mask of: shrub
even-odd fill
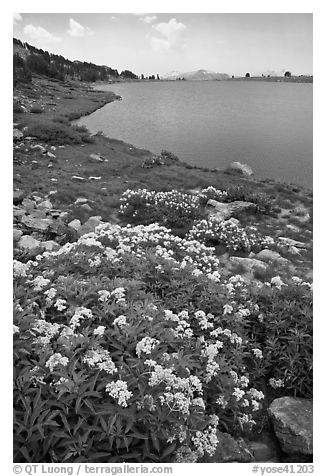
[[[78,126],[71,126],[62,122],[46,120],[36,124],[31,125],[28,129],[25,134],[31,136],[37,137],[41,141],[51,144],[79,144],[83,142],[87,142],[92,140],[89,135],[88,131]]]
[[[161,192],[149,191],[145,189],[132,190],[128,190],[121,196],[120,214],[134,223],[147,224],[155,222],[171,227],[189,226],[193,220],[200,217],[201,213],[200,203],[197,197],[191,194],[183,193],[176,190],[172,190],[167,192]]]
[[[187,236],[188,239],[194,239],[206,244],[215,245],[221,245],[230,251],[242,251],[249,252],[253,250],[256,252],[264,248],[269,248],[275,244],[274,239],[269,236],[262,236],[258,231],[256,227],[243,227],[235,223],[231,220],[220,221],[213,216],[196,222],[190,230]]]
[[[35,262],[15,262],[14,350],[15,368],[14,382],[15,426],[14,462],[137,462],[194,461],[206,454],[212,455],[218,443],[216,436],[216,426],[235,432],[254,424],[253,415],[259,408],[263,393],[252,386],[244,363],[249,349],[244,339],[245,329],[238,315],[245,316],[251,311],[233,303],[234,316],[229,316],[232,289],[242,288],[243,282],[239,276],[230,279],[227,286],[220,284],[216,267],[218,263],[212,250],[196,242],[190,242],[171,235],[167,229],[153,225],[146,227],[125,227],[105,225],[74,243],[69,243],[56,252],[39,254]]]
[[[206,204],[209,199],[213,199],[222,202],[229,203],[235,201],[244,201],[251,202],[256,204],[256,212],[259,213],[270,214],[273,210],[273,199],[265,193],[259,192],[254,192],[245,186],[231,186],[223,190],[219,190],[212,186],[202,190],[199,195],[200,199],[203,204]]]

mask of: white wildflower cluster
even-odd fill
[[[200,310],[195,312],[195,317],[197,320],[199,325],[202,330],[206,330],[210,328],[214,327],[214,325],[211,321],[214,319],[214,315],[213,315],[210,313],[206,314],[204,311]]]
[[[213,456],[216,450],[219,441],[217,437],[217,432],[216,427],[210,425],[206,430],[202,431],[197,431],[191,439],[196,449],[198,456],[201,457],[206,453],[210,456]]]
[[[263,355],[261,350],[257,348],[253,348],[255,349],[252,349],[252,351],[255,357],[259,359],[263,359]]]
[[[101,262],[101,257],[98,255],[96,255],[93,259],[91,258],[88,259],[88,264],[89,262],[90,267],[97,267],[101,264],[102,260]]]
[[[216,282],[220,281],[220,275],[218,271],[219,265],[219,261],[215,254],[215,249],[212,247],[208,247],[196,240],[187,240],[171,234],[170,230],[157,224],[132,226],[128,225],[123,227],[118,225],[104,224],[97,227],[96,232],[99,240],[103,240],[106,244],[109,255],[106,257],[114,263],[123,259],[125,255],[132,255],[139,259],[144,259],[148,251],[154,252],[157,256],[163,260],[173,264],[176,268],[183,269],[191,264],[197,276],[203,273]],[[111,256],[112,260],[108,257]]]
[[[312,283],[305,281],[304,281],[300,278],[296,276],[294,276],[291,278],[293,283],[297,285],[304,286],[308,287],[312,292],[313,287]]]
[[[128,406],[127,401],[133,396],[132,392],[128,391],[128,389],[127,382],[120,380],[115,381],[117,382],[112,382],[106,385],[106,390],[112,398],[116,399],[119,406],[126,407]]]
[[[54,306],[57,310],[58,308],[58,311],[62,311],[66,309],[67,308],[66,303],[67,305],[67,301],[64,299],[57,299],[55,303],[54,302]]]
[[[101,336],[104,335],[105,329],[106,329],[105,326],[99,326],[93,330],[93,335]]]
[[[226,191],[222,191],[212,186],[210,186],[206,188],[201,190],[197,195],[198,198],[204,203],[211,199],[221,202],[226,202],[228,198],[228,194]]]
[[[110,355],[109,351],[105,350],[102,346],[98,345],[88,350],[83,358],[83,362],[91,367],[95,367],[100,370],[102,370],[109,374],[112,374],[118,371]]]
[[[17,260],[13,260],[13,273],[14,277],[26,277],[27,275],[27,273],[30,267],[30,262],[26,263],[23,263]]]
[[[77,242],[78,245],[83,245],[89,247],[95,246],[96,247],[100,248],[104,248],[101,242],[96,239],[97,238],[97,234],[95,232],[91,232],[81,236]]]
[[[118,304],[121,303],[125,303],[125,289],[122,287],[117,287],[119,288],[115,288],[111,293],[111,295],[110,297],[114,299]]]
[[[189,414],[190,410],[190,406],[199,406],[203,408],[204,403],[200,397],[203,391],[201,382],[197,376],[191,375],[186,378],[182,378],[175,375],[173,365],[170,367],[164,367],[151,360],[146,360],[144,364],[154,369],[150,373],[149,386],[154,387],[165,383],[165,391],[159,398],[161,405],[167,405],[171,411],[176,411],[185,414]]]
[[[56,295],[57,294],[57,290],[55,288],[51,288],[43,292],[46,297],[46,301],[49,306],[52,302],[52,301]]]
[[[250,251],[254,246],[265,247],[269,240],[261,236],[260,235],[255,227],[242,227],[231,220],[220,221],[217,217],[212,216],[207,219],[203,219],[195,222],[192,228],[187,235],[187,239],[195,239],[201,242],[214,241],[223,245],[228,249],[235,251]]]
[[[191,328],[189,321],[189,316],[188,311],[184,310],[176,314],[169,310],[164,310],[164,320],[175,322],[177,326],[173,330],[174,336],[181,338],[191,338],[193,335],[193,331]]]
[[[33,324],[32,330],[36,331],[36,332],[41,335],[36,339],[37,343],[44,345],[45,345],[49,344],[51,339],[57,334],[58,334],[61,326],[60,325],[56,323],[52,324],[42,319],[38,319],[40,320],[35,321],[34,326]]]
[[[275,389],[279,388],[284,387],[284,381],[285,380],[281,379],[270,378],[269,381],[269,385],[274,389]]]
[[[51,372],[53,372],[54,368],[60,365],[63,366],[67,366],[69,361],[70,360],[66,357],[62,356],[62,354],[60,353],[55,353],[48,359],[45,365],[47,367],[48,367]]]
[[[279,276],[274,276],[276,277],[271,278],[270,285],[276,287],[274,288],[280,289],[283,287],[281,286],[286,286],[286,285]]]
[[[141,353],[150,354],[156,345],[160,342],[156,339],[146,336],[139,341],[136,346],[136,353],[139,359],[141,355]]]
[[[164,216],[164,212],[168,213],[170,211],[177,212],[180,217],[193,217],[194,213],[199,210],[200,204],[198,196],[173,190],[166,192],[161,192],[149,191],[146,189],[142,189],[132,190],[128,189],[123,194],[120,200],[120,214],[136,217],[139,213],[139,208],[146,207],[149,211],[150,209],[159,210]]]
[[[34,290],[36,291],[40,291],[50,283],[50,280],[45,278],[42,276],[36,276],[32,281],[33,286],[34,284]]]
[[[80,326],[80,321],[85,319],[89,320],[93,318],[92,312],[90,309],[83,307],[77,307],[75,310],[74,314],[70,320],[69,322],[70,326],[73,330]]]
[[[20,331],[18,326],[14,325],[13,326],[13,334],[19,333],[19,331]]]
[[[118,317],[113,320],[113,325],[115,325],[119,327],[129,326],[129,324],[127,322],[127,317],[124,315],[119,315]]]

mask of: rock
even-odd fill
[[[52,159],[56,159],[56,155],[55,155],[52,153],[48,151],[47,154],[47,156],[51,158]]]
[[[83,210],[90,212],[92,211],[92,208],[86,203],[84,204],[82,204],[81,207]]]
[[[300,228],[296,226],[291,224],[287,224],[286,226],[290,231],[298,233],[299,231],[300,233]]]
[[[288,261],[287,259],[282,257],[279,253],[268,249],[264,249],[255,255],[255,258],[265,262],[276,262],[285,264],[289,262]]]
[[[13,209],[13,214],[14,218],[19,219],[26,214],[26,211],[24,209],[14,206]]]
[[[206,209],[208,210],[210,216],[212,216],[218,221],[223,221],[227,219],[232,217],[241,215],[241,213],[247,212],[251,210],[254,211],[256,210],[256,205],[250,202],[239,201],[235,201],[230,203],[226,203],[215,201],[217,200],[209,199],[206,205]]]
[[[218,430],[216,435],[219,441],[217,448],[213,456],[206,456],[198,462],[213,463],[241,462],[249,462],[253,460],[253,456],[242,438],[236,440],[228,434]]]
[[[239,162],[233,162],[227,167],[226,171],[232,173],[234,173],[246,176],[252,176],[253,174],[253,172],[250,166],[246,164],[242,164]]]
[[[17,246],[20,248],[29,249],[27,250],[32,250],[37,248],[40,247],[40,241],[28,235],[25,235],[20,238],[20,239]]]
[[[13,130],[13,138],[14,140],[18,140],[22,138],[23,136],[23,134],[19,129],[15,128]]]
[[[305,243],[301,242],[285,237],[278,237],[278,239],[280,242],[280,244],[286,246],[291,247],[302,248],[306,248],[307,246]]]
[[[43,232],[47,231],[50,226],[52,225],[53,221],[52,219],[48,218],[35,218],[31,216],[23,216],[21,221],[26,227],[35,231],[42,232]]]
[[[252,258],[245,258],[233,256],[232,255],[229,259],[229,261],[233,264],[243,266],[246,270],[247,273],[251,273],[256,270],[265,271],[266,271],[267,267],[267,265],[260,260]]]
[[[13,191],[13,204],[16,205],[21,204],[25,196],[25,192],[21,190],[18,189]]]
[[[19,240],[23,234],[24,233],[20,230],[16,228],[13,228],[13,241],[15,242],[19,241]]]
[[[86,198],[80,197],[76,199],[74,203],[76,205],[84,204],[88,202],[88,199]]]
[[[47,217],[45,209],[34,209],[29,212],[29,216],[34,218],[38,218],[43,219]]]
[[[48,241],[40,242],[40,246],[41,246],[47,251],[55,251],[59,249],[60,247],[60,245],[56,242],[52,240]]]
[[[39,144],[37,144],[29,146],[33,149],[37,149],[38,150],[42,153],[46,153],[46,148],[43,146]]]
[[[288,397],[283,397],[274,400],[268,409],[268,413],[272,421],[275,433],[284,452],[290,454],[313,454],[313,402],[307,399]]]
[[[22,202],[22,207],[23,205],[24,209],[28,211],[31,210],[35,209],[36,205],[35,201],[30,199],[31,198],[25,198]]]
[[[101,217],[99,216],[92,216],[94,217],[90,217],[78,230],[78,235],[81,236],[87,233],[94,232],[96,227],[103,222],[101,222]]]
[[[38,208],[48,209],[52,209],[53,207],[52,202],[51,204],[50,200],[45,200],[43,201],[38,204]]]
[[[79,219],[75,219],[71,221],[68,225],[68,227],[69,227],[77,231],[80,229],[81,225],[81,223]]]
[[[55,146],[51,146],[50,149],[55,151],[56,149],[56,147]]]
[[[73,175],[71,179],[73,180],[80,181],[85,181],[86,179],[86,178],[78,176]]]
[[[48,166],[48,168],[53,168],[53,164],[51,163],[49,163]]]
[[[265,462],[273,460],[277,455],[275,444],[271,443],[267,443],[259,441],[249,441],[251,442],[247,442],[248,448],[253,456],[254,460],[254,461],[261,462]]]
[[[87,178],[89,178],[89,180],[100,180],[103,178],[100,176],[91,176]]]
[[[89,156],[92,161],[97,162],[103,162],[104,160],[104,158],[99,154],[97,154],[93,153],[95,154],[90,154],[90,156]]]

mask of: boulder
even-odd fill
[[[25,235],[20,238],[20,239],[17,246],[20,248],[22,248],[28,250],[33,250],[39,247],[41,242],[38,240],[28,235]]]
[[[250,166],[246,164],[243,164],[239,162],[233,162],[227,167],[226,171],[230,173],[233,173],[245,176],[252,176],[253,174],[253,172]]]
[[[41,242],[40,241],[40,246],[41,246],[47,251],[51,252],[53,251],[57,251],[60,247],[60,245],[56,242],[52,240],[47,241]]]
[[[92,210],[91,206],[89,204],[85,203],[81,205],[81,208],[86,211],[89,212],[93,211]]]
[[[77,231],[78,231],[78,235],[81,236],[88,233],[93,232],[94,232],[96,227],[103,222],[101,220],[102,217],[98,216],[92,216],[94,217],[90,217]]]
[[[26,212],[24,209],[14,206],[13,209],[13,217],[18,220],[23,216],[27,213]]]
[[[84,204],[88,202],[88,199],[83,197],[79,197],[75,200],[74,204],[77,205],[79,205]]]
[[[281,264],[287,264],[288,260],[287,259],[282,257],[278,252],[267,249],[263,249],[265,250],[262,250],[258,253],[255,256],[256,259],[266,262],[277,262]]]
[[[85,181],[86,179],[86,178],[78,176],[73,175],[71,179],[77,181]]]
[[[13,241],[15,242],[19,241],[19,240],[23,234],[24,233],[20,230],[16,228],[13,228]]]
[[[307,246],[305,243],[292,239],[285,237],[278,237],[278,239],[281,245],[287,246],[290,247],[302,248],[306,248]]]
[[[14,140],[18,140],[22,138],[23,136],[23,134],[19,129],[15,128],[13,130],[13,138]]]
[[[284,452],[290,454],[313,454],[313,402],[307,399],[288,397],[283,397],[274,400],[268,409],[268,413],[272,421],[275,433]]]
[[[25,198],[22,202],[22,206],[23,206],[25,210],[31,210],[35,208],[36,206],[36,205],[35,201],[30,199],[31,198]]]
[[[229,260],[231,264],[243,266],[246,270],[247,273],[251,273],[255,271],[255,270],[259,270],[263,272],[267,270],[267,265],[263,262],[260,260],[252,258],[245,258],[233,256],[232,255],[229,259]]]
[[[37,144],[29,146],[33,149],[39,150],[42,153],[46,153],[46,148],[43,146],[39,144]]]
[[[219,221],[223,221],[228,219],[232,217],[239,216],[243,213],[250,211],[256,211],[256,206],[254,203],[241,201],[235,201],[230,203],[226,203],[215,201],[217,200],[209,199],[206,205],[206,208],[210,216]]]
[[[89,156],[91,160],[91,161],[96,162],[103,162],[104,160],[104,158],[99,154],[98,154],[92,153],[94,154],[90,154],[90,156]]]
[[[255,462],[265,462],[273,460],[277,457],[277,449],[275,443],[271,442],[255,441],[248,441],[247,444],[249,450],[253,456]]]
[[[48,218],[35,218],[31,216],[23,216],[22,218],[22,222],[26,227],[35,231],[42,232],[43,232],[47,231],[52,224],[53,223],[52,219]]]
[[[81,226],[81,223],[79,219],[75,219],[71,221],[68,225],[68,227],[69,227],[77,231],[78,231]]]
[[[253,457],[249,449],[246,444],[242,438],[236,439],[229,435],[218,430],[216,435],[219,442],[217,448],[213,456],[206,456],[197,462],[214,463],[243,462],[249,462],[253,460]]]
[[[41,201],[38,205],[38,208],[48,209],[52,209],[53,207],[53,206],[50,200],[43,200],[45,201]]]
[[[35,218],[40,218],[42,219],[47,217],[45,209],[34,209],[29,212],[29,216]]]
[[[13,191],[13,204],[16,205],[21,204],[25,196],[25,192],[21,190],[18,189]]]

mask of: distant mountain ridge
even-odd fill
[[[227,73],[221,73],[203,69],[198,70],[189,72],[184,72],[172,71],[168,73],[161,75],[161,79],[170,80],[177,80],[182,79],[195,81],[212,80],[223,80],[231,78]]]

